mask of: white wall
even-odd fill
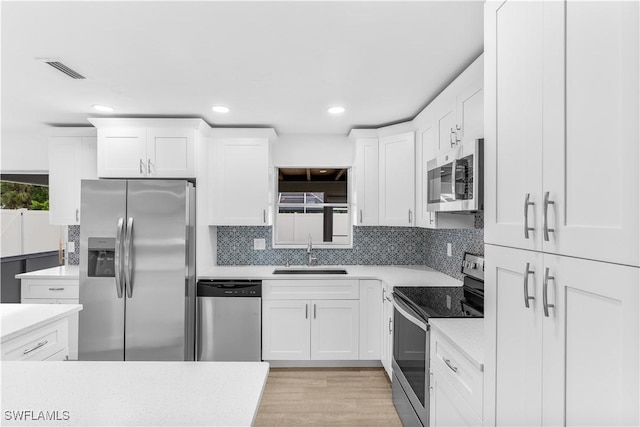
[[[3,131],[2,135],[0,157],[0,167],[3,173],[20,172],[45,173],[49,170],[48,157],[48,141],[46,133],[42,132],[40,136],[34,139],[30,139],[19,133]]]
[[[286,134],[278,136],[271,148],[271,157],[273,165],[277,167],[352,167],[355,159],[355,144],[346,135],[328,134]]]

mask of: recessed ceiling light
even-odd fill
[[[102,112],[113,112],[114,110],[113,108],[108,106],[102,105],[93,105],[92,107],[96,110]]]
[[[213,111],[219,113],[227,113],[230,111],[229,107],[221,105],[216,105],[212,107],[212,109]]]
[[[334,107],[330,107],[327,111],[331,114],[340,114],[344,113],[345,109],[344,107],[339,106],[335,106]]]

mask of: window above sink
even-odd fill
[[[278,178],[274,228],[274,248],[307,248],[310,237],[313,248],[352,248],[352,225],[349,202],[350,168],[319,168],[276,168],[276,174]]]

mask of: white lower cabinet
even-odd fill
[[[381,333],[381,358],[382,364],[390,380],[391,380],[392,376],[393,337],[393,311],[394,311],[392,299],[392,286],[385,283],[383,283],[383,299]]]
[[[310,345],[311,332],[310,328],[311,320],[309,316],[309,300],[263,300],[262,311],[262,351],[264,360],[309,360],[311,352]]]
[[[470,407],[450,382],[446,380],[444,376],[439,369],[432,369],[431,374],[430,399],[430,427],[451,426],[482,426],[482,420]]]
[[[360,317],[359,280],[311,280],[263,280],[262,355],[264,360],[359,360]]]
[[[640,273],[638,268],[491,245],[485,245],[485,356],[486,362],[484,420],[487,425],[639,425],[640,418],[638,403],[640,325],[638,312]]]
[[[18,336],[2,343],[2,355],[1,359],[4,361],[31,361],[54,360],[65,360],[69,354],[69,345],[68,340],[69,324],[68,319],[66,317]]]
[[[21,280],[21,303],[28,304],[79,304],[79,279],[24,279]],[[68,349],[64,356],[68,356],[70,360],[77,360],[78,356],[78,313],[72,313],[68,319]]]
[[[383,306],[383,294],[381,281],[377,280],[360,280],[360,292],[359,311],[360,315],[359,326],[360,333],[359,342],[359,360],[381,360],[381,326]]]

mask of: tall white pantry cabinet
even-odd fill
[[[640,128],[640,8],[638,2],[522,2],[509,0],[485,4],[485,301],[486,370],[483,414],[485,425],[640,425],[640,340],[640,178],[638,173]]]

